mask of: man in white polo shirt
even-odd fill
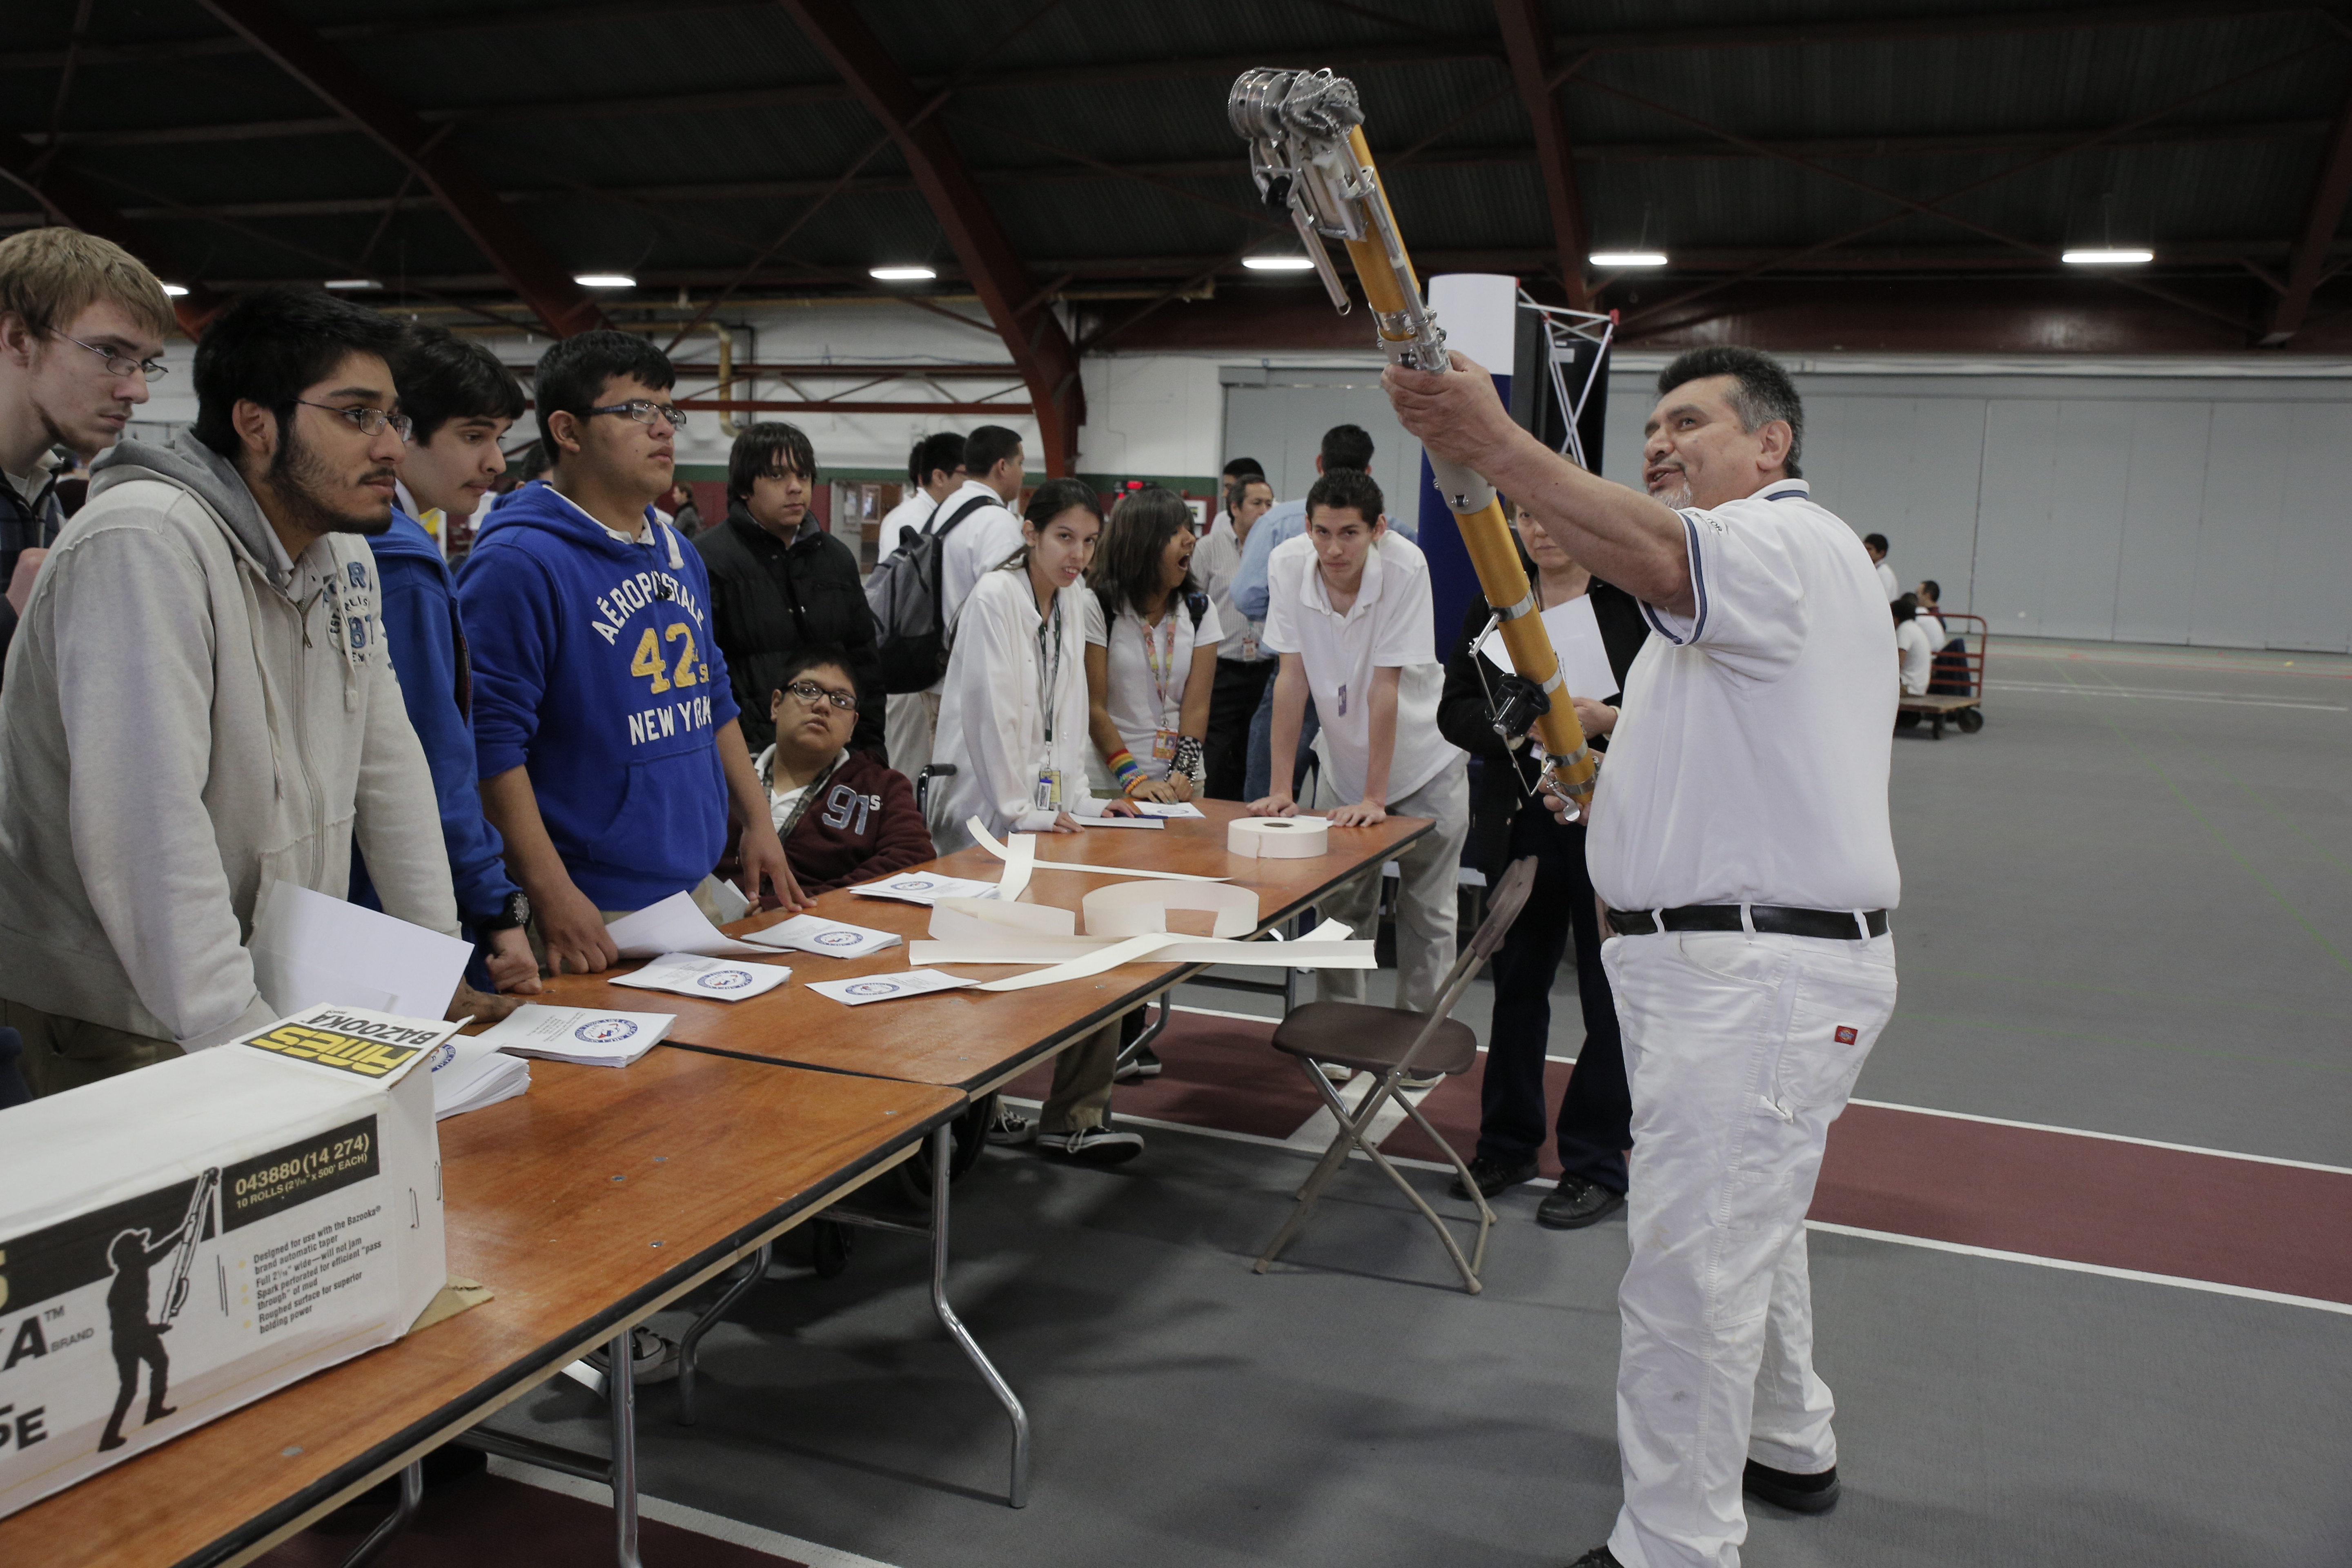
[[[1249,807],[1255,815],[1295,815],[1291,766],[1308,695],[1321,717],[1333,787],[1348,804],[1328,814],[1333,826],[1370,826],[1392,815],[1433,816],[1437,826],[1400,853],[1396,1006],[1421,1011],[1432,1006],[1454,954],[1456,868],[1468,828],[1466,756],[1441,735],[1435,721],[1444,672],[1435,657],[1432,590],[1425,558],[1412,542],[1388,531],[1380,488],[1364,470],[1339,468],[1324,473],[1307,496],[1306,532],[1279,545],[1269,559],[1265,647],[1281,657],[1274,696],[1272,793]],[[1322,913],[1368,934],[1377,909],[1381,872],[1376,867],[1319,900]],[[1362,1001],[1362,972],[1326,970],[1318,993],[1327,1000]]]
[[[1813,501],[1798,472],[1803,418],[1796,391],[1776,363],[1754,351],[1718,346],[1682,354],[1663,373],[1643,448],[1646,497],[1579,469],[1509,422],[1485,372],[1458,355],[1444,375],[1391,369],[1384,379],[1402,421],[1439,456],[1473,468],[1515,498],[1581,563],[1639,597],[1654,632],[1629,674],[1620,721],[1591,805],[1587,857],[1614,933],[1601,950],[1622,1021],[1633,1130],[1617,1403],[1624,1501],[1611,1538],[1574,1568],[1736,1568],[1746,1531],[1742,1489],[1801,1512],[1824,1511],[1839,1495],[1830,1392],[1814,1372],[1805,1224],[1826,1136],[1896,1000],[1895,956],[1885,921],[1900,892],[1886,799],[1894,706],[1892,624],[1872,561],[1846,524]]]

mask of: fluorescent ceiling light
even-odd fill
[[[869,276],[877,280],[893,281],[933,280],[937,276],[936,271],[929,267],[918,265],[900,265],[897,266],[878,266],[869,268]]]
[[[1248,269],[1265,271],[1300,271],[1311,269],[1315,263],[1304,255],[1272,255],[1244,258],[1243,264]]]
[[[2142,248],[2081,248],[2063,251],[2062,258],[2066,263],[2077,265],[2105,266],[2143,264],[2153,260],[2153,251]]]
[[[591,273],[574,276],[574,283],[584,288],[634,288],[636,280],[631,276],[616,273]]]
[[[1602,251],[1591,253],[1588,258],[1592,266],[1607,268],[1658,268],[1669,265],[1666,254],[1654,251]]]
[[[187,295],[190,291],[187,287],[172,283],[164,283],[161,286],[168,296],[180,297]]]
[[[321,286],[328,290],[368,290],[380,289],[381,285],[374,280],[367,279],[327,279]]]

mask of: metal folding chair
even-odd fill
[[[1486,918],[1447,976],[1430,1014],[1349,1003],[1318,1002],[1295,1009],[1276,1029],[1272,1044],[1294,1058],[1339,1122],[1339,1131],[1299,1192],[1294,1209],[1254,1266],[1263,1274],[1303,1227],[1326,1186],[1351,1152],[1360,1152],[1384,1173],[1431,1224],[1473,1295],[1483,1289],[1478,1275],[1494,1215],[1461,1157],[1398,1087],[1407,1073],[1460,1075],[1476,1062],[1475,1033],[1449,1016],[1468,984],[1500,945],[1528,896],[1538,863],[1532,856],[1513,863],[1490,892]],[[1366,1135],[1378,1114],[1391,1097],[1452,1163],[1477,1206],[1478,1230],[1474,1252],[1466,1258],[1439,1215]],[[1360,1105],[1351,1110],[1318,1066],[1331,1062],[1380,1075]]]

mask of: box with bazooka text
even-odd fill
[[[0,1517],[331,1364],[401,1338],[446,1281],[442,1191],[428,1057],[457,1026],[343,1007],[316,1005],[239,1040],[0,1112]]]

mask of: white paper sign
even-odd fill
[[[645,958],[684,953],[717,957],[752,956],[761,950],[728,937],[713,926],[688,892],[682,891],[609,923],[606,929],[623,958]]]
[[[735,1002],[756,996],[784,984],[791,977],[791,968],[762,963],[748,963],[681,952],[664,953],[633,973],[614,977],[612,984],[661,990],[699,998]]]
[[[1600,700],[1618,692],[1621,686],[1613,675],[1589,595],[1582,595],[1542,611],[1541,618],[1557,658],[1568,694]],[[1498,628],[1483,640],[1478,649],[1489,661],[1507,673],[1515,672]]]
[[[745,940],[765,947],[814,953],[842,959],[860,957],[898,945],[902,940],[898,933],[827,920],[812,914],[802,914],[745,935]]]
[[[447,1010],[473,949],[465,942],[289,882],[274,882],[248,947],[261,995],[280,1014],[289,1014],[324,1004],[360,1006],[410,1017],[438,1018]]]
[[[866,976],[863,978],[811,983],[806,989],[852,1006],[963,987],[972,983],[932,969],[915,969],[896,974]]]
[[[1189,802],[1164,803],[1153,802],[1136,802],[1138,808],[1144,817],[1163,819],[1202,818],[1205,815],[1199,806]]]
[[[906,873],[850,889],[858,897],[880,899],[928,906],[938,897],[992,898],[998,896],[998,884],[931,873]]]

